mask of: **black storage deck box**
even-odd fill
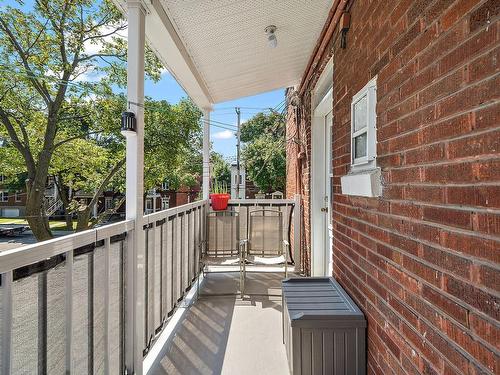
[[[366,375],[366,319],[361,311],[338,283],[333,278],[323,277],[312,277],[308,278],[292,278],[286,279],[282,282],[283,296],[283,339],[286,349],[290,372],[294,375],[342,375],[346,374],[359,375]]]

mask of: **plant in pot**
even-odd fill
[[[228,202],[231,196],[227,192],[227,184],[224,182],[219,182],[215,180],[212,186],[212,192],[210,196],[213,211],[219,211],[226,210],[228,206]]]

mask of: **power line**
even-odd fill
[[[210,125],[210,126],[232,131],[234,131],[235,133],[236,129],[234,128],[230,128],[226,126],[215,123],[214,123],[210,120],[211,121],[202,120],[204,124],[207,123]]]

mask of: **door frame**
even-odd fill
[[[331,234],[328,228],[328,215],[320,210],[326,206],[325,198],[331,193],[325,189],[330,176],[326,174],[326,159],[325,144],[331,144],[331,139],[325,140],[325,133],[330,138],[330,133],[325,131],[325,116],[333,110],[333,57],[326,66],[317,83],[312,93],[311,102],[311,191],[310,201],[311,211],[311,276],[331,276],[329,269],[331,268],[331,241],[328,240]]]

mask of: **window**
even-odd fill
[[[2,191],[0,191],[0,202],[8,202],[8,191],[4,190]]]
[[[376,165],[376,103],[377,97],[376,88],[377,80],[375,76],[370,82],[353,97],[351,105],[351,168],[348,174],[341,177],[341,182],[342,194],[359,196],[372,197],[380,196],[382,192],[381,175],[381,171]]]
[[[113,208],[113,198],[111,197],[105,197],[105,210],[109,210]]]
[[[4,183],[5,181],[5,176],[0,174],[0,183]]]
[[[21,198],[22,192],[20,191],[16,191],[15,194],[15,202],[21,202]]]
[[[351,161],[352,169],[368,169],[375,168],[376,148],[376,76],[359,92],[353,98],[351,106]]]
[[[169,199],[171,198],[167,197],[162,197],[161,203],[162,205],[162,210],[165,210],[169,208]]]
[[[168,181],[164,181],[162,184],[162,190],[169,190],[169,185]]]

